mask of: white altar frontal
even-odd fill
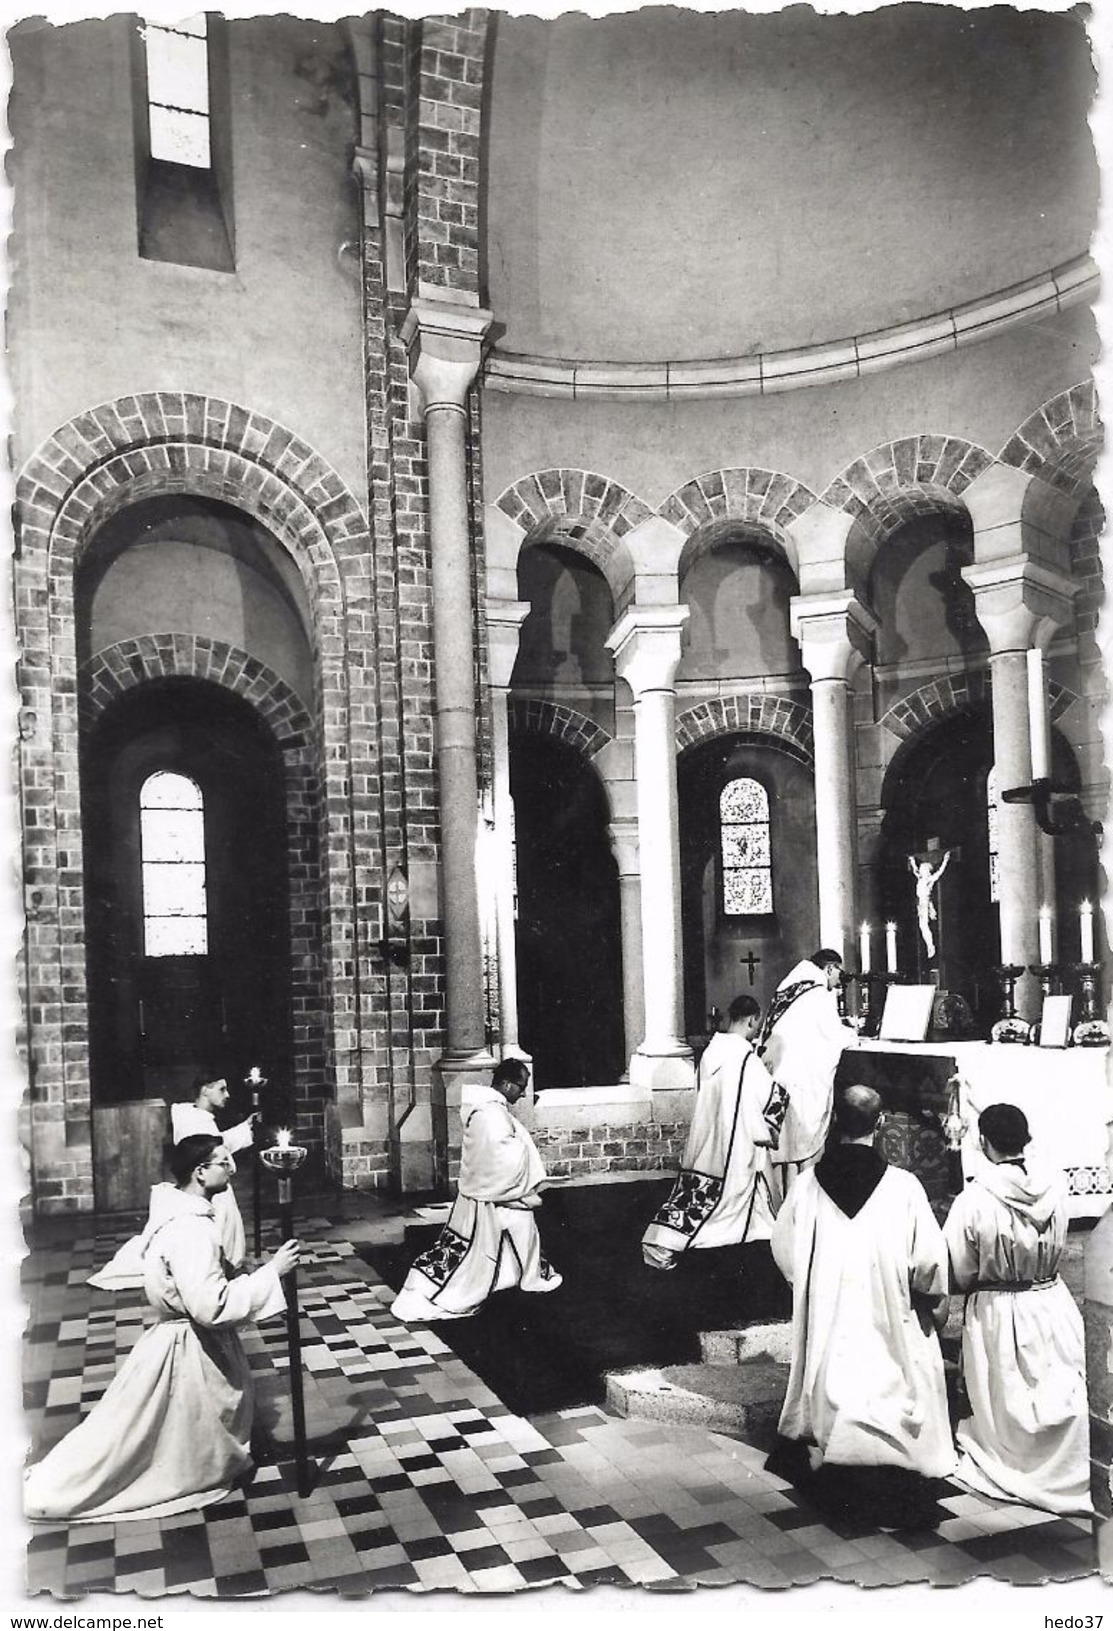
[[[1100,1217],[1113,1202],[1113,1087],[1109,1047],[1056,1049],[980,1042],[913,1043],[863,1040],[844,1052],[844,1063],[857,1051],[906,1055],[931,1055],[953,1059],[960,1082],[958,1112],[967,1125],[960,1153],[965,1177],[978,1150],[977,1115],[991,1103],[1009,1103],[1018,1106],[1026,1116],[1032,1136],[1031,1153],[1062,1169],[1067,1185],[1069,1214],[1072,1219]]]

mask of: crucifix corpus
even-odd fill
[[[952,857],[959,853],[955,848],[940,852],[938,844],[929,844],[927,850],[908,856],[908,867],[914,879],[918,929],[929,959],[934,958],[937,949],[933,927],[938,917],[933,895]]]

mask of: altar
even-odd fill
[[[1012,1103],[1024,1111],[1032,1136],[1032,1150],[1064,1172],[1070,1218],[1097,1218],[1113,1203],[1113,1085],[1108,1047],[1056,1049],[977,1042],[909,1043],[862,1040],[844,1050],[836,1076],[840,1084],[858,1077],[878,1089],[896,1125],[890,1158],[918,1172],[936,1200],[946,1170],[952,1192],[960,1179],[955,1161],[947,1165],[941,1123],[946,1111],[946,1078],[956,1072],[960,1079],[957,1110],[967,1125],[960,1152],[962,1176],[967,1176],[978,1149],[977,1116],[989,1103]]]

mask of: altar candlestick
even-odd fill
[[[1053,962],[1052,935],[1052,920],[1050,908],[1044,906],[1039,913],[1039,952],[1040,964],[1049,965]]]
[[[897,927],[895,922],[886,923],[885,937],[887,972],[892,973],[897,973],[897,958],[896,939]]]
[[[866,922],[862,922],[860,930],[860,972],[866,974],[871,971],[870,925]]]
[[[1089,901],[1082,901],[1080,908],[1079,918],[1081,950],[1081,963],[1094,963],[1093,909]]]

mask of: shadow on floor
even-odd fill
[[[436,1323],[437,1333],[516,1414],[531,1414],[602,1401],[606,1371],[653,1365],[690,1363],[700,1359],[699,1333],[789,1315],[791,1298],[765,1244],[690,1253],[669,1273],[649,1269],[642,1261],[640,1243],[645,1226],[670,1189],[672,1179],[662,1181],[569,1187],[547,1191],[540,1221],[544,1252],[565,1281],[558,1291],[542,1296],[511,1291],[497,1294],[471,1319]],[[397,1291],[413,1259],[436,1232],[410,1228],[403,1246],[360,1245],[359,1254]]]

